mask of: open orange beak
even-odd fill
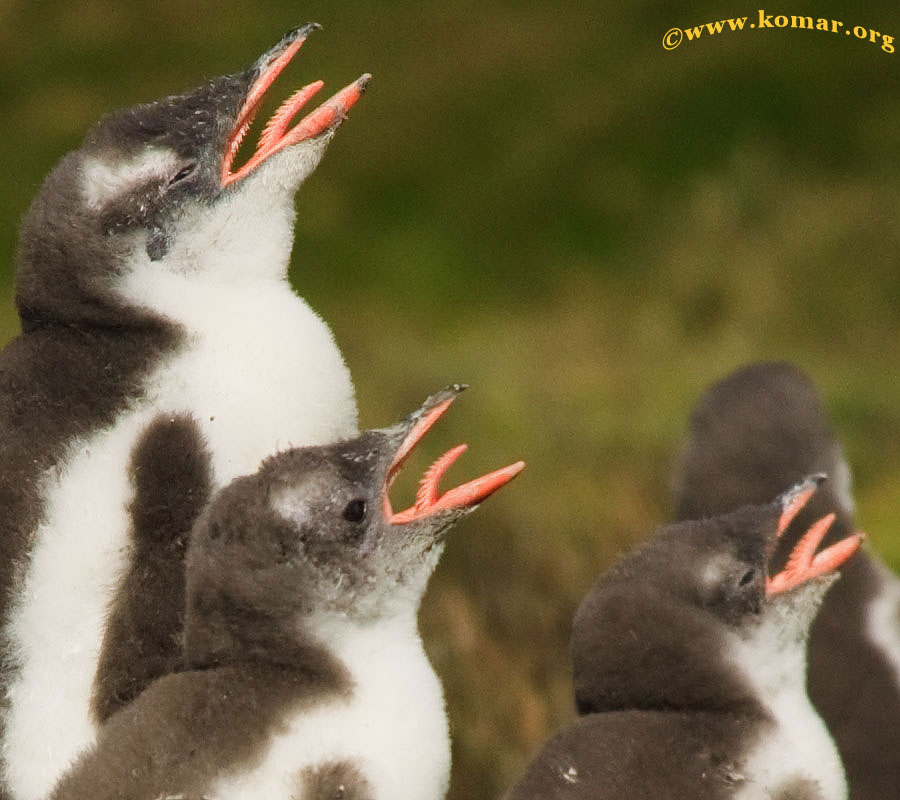
[[[223,187],[250,174],[274,154],[288,147],[313,138],[338,126],[363,93],[371,77],[368,73],[361,76],[304,117],[291,128],[290,123],[300,110],[323,86],[323,81],[316,81],[298,90],[283,102],[266,124],[253,155],[238,169],[233,169],[238,150],[257,113],[265,95],[278,76],[291,61],[310,33],[320,27],[313,23],[297,29],[288,34],[261,59],[260,73],[253,83],[239,112],[233,129],[226,142],[221,171],[221,182]]]
[[[835,520],[835,514],[831,513],[817,520],[800,539],[792,551],[784,568],[773,576],[767,578],[766,597],[784,593],[812,579],[835,571],[855,553],[864,539],[864,534],[860,532],[854,533],[818,553],[816,549]],[[778,523],[776,533],[781,537],[827,476],[820,474],[806,479],[782,497],[783,510]]]
[[[386,519],[392,524],[404,524],[450,510],[472,508],[510,481],[521,472],[525,465],[523,461],[519,461],[441,493],[439,489],[439,482],[450,467],[467,448],[465,443],[453,448],[437,459],[426,471],[420,482],[414,504],[405,510],[397,512],[393,511],[388,495],[388,489],[412,450],[450,406],[465,386],[455,385],[429,398],[413,419],[411,427],[401,443],[388,471],[383,497],[383,508]]]

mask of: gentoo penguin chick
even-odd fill
[[[674,490],[679,516],[684,519],[724,512],[762,499],[805,475],[822,470],[837,478],[820,492],[809,507],[817,514],[837,514],[825,543],[836,541],[853,529],[854,503],[851,494],[850,473],[831,430],[819,395],[807,375],[786,363],[757,363],[740,369],[707,389],[694,410]],[[864,549],[841,567],[842,578],[827,596],[811,630],[809,645],[808,694],[831,732],[844,763],[852,800],[881,800],[899,795],[900,781],[900,582],[871,551]]]
[[[449,775],[449,740],[441,688],[422,648],[416,618],[421,597],[442,550],[446,532],[459,519],[522,470],[521,461],[441,494],[437,483],[466,446],[458,446],[437,460],[424,475],[413,507],[395,513],[387,489],[414,446],[454,400],[461,387],[451,387],[435,395],[403,423],[326,446],[294,449],[269,458],[257,473],[235,480],[212,500],[193,530],[187,561],[187,607],[183,671],[160,678],[106,723],[97,742],[54,789],[53,800],[189,797],[319,800],[425,800],[444,797]]]
[[[294,191],[317,164],[331,136],[368,82],[364,75],[296,123],[291,119],[322,84],[316,81],[290,97],[271,118],[249,160],[236,163],[237,149],[268,89],[316,25],[292,31],[244,72],[213,79],[191,92],[114,113],[91,129],[80,149],[65,157],[46,180],[23,223],[18,257],[17,300],[23,331],[0,355],[0,612],[2,619],[0,796],[29,800],[45,797],[62,770],[94,737],[97,724],[172,666],[182,618],[184,537],[211,490],[257,468],[267,454],[289,446],[321,443],[356,434],[356,409],[350,377],[328,328],[291,289],[286,279],[293,234]]]
[[[769,578],[769,556],[779,536],[816,488],[819,477],[807,481],[769,505],[747,507],[731,514],[668,526],[601,577],[583,601],[575,618],[571,645],[577,706],[583,717],[548,742],[509,795],[510,800],[597,798],[608,800],[745,800],[837,800],[846,796],[845,778],[832,740],[808,700],[805,689],[805,643],[809,626],[838,566],[857,549],[861,535],[853,535],[816,554],[816,549],[832,519],[823,517],[797,542],[784,569]]]

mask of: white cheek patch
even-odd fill
[[[716,588],[722,584],[730,573],[734,570],[735,564],[734,559],[726,555],[719,554],[714,557],[709,559],[703,566],[701,574],[701,583],[704,595],[708,596],[714,592]]]
[[[269,499],[272,510],[285,520],[295,525],[299,525],[313,517],[313,510],[309,499],[313,481],[307,479],[294,484],[289,488],[282,489],[271,494]]]
[[[85,201],[91,209],[99,210],[118,197],[124,194],[133,187],[154,178],[162,178],[173,175],[177,169],[178,159],[173,151],[162,148],[147,148],[129,160],[120,160],[112,163],[108,163],[97,158],[87,158],[82,167],[82,190]]]

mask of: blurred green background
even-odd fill
[[[594,4],[543,0],[524,4],[447,0],[412,3],[153,0],[149,2],[6,0],[0,4],[0,338],[15,335],[11,265],[18,221],[48,170],[104,112],[191,87],[205,77],[244,68],[291,26],[311,19],[323,24],[272,94],[279,101],[303,82],[322,76],[333,91],[366,70],[374,74],[370,90],[337,136],[318,171],[301,190],[292,276],[296,288],[330,323],[355,377],[363,426],[391,423],[448,381],[467,381],[473,386],[407,472],[412,475],[442,448],[466,439],[472,448],[452,473],[457,480],[521,457],[527,472],[456,530],[424,604],[421,623],[429,652],[445,684],[454,740],[453,800],[497,797],[550,732],[573,716],[566,644],[573,610],[595,576],[617,555],[671,516],[667,475],[691,405],[707,383],[749,360],[786,357],[806,369],[820,386],[856,472],[860,520],[875,550],[900,567],[900,322],[898,152],[900,116],[900,55],[853,36],[787,29],[704,35],[669,52],[661,44],[666,30],[746,15],[756,23],[759,5],[741,2]],[[795,3],[765,13],[809,14],[900,36],[897,1]]]

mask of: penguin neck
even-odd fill
[[[163,316],[189,327],[196,321],[198,308],[210,308],[210,314],[222,313],[220,308],[260,307],[268,293],[288,294],[297,301],[287,281],[287,276],[293,242],[294,208],[290,198],[254,204],[240,196],[221,200],[214,207],[196,209],[182,221],[164,258],[158,261],[149,259],[142,241],[135,241],[130,260],[113,290],[132,306],[150,309]]]
[[[784,707],[799,708],[810,704],[806,691],[807,649],[810,627],[831,580],[826,579],[810,583],[768,602],[761,617],[752,623],[729,632],[727,653],[729,661],[754,689],[757,699],[771,715],[776,716],[779,709]]]
[[[418,630],[416,608],[403,606],[391,615],[359,617],[343,612],[296,613],[275,615],[244,607],[220,594],[211,605],[198,602],[195,597],[189,602],[184,631],[185,666],[190,669],[242,662],[266,662],[285,666],[302,665],[325,658],[346,664],[349,669],[360,668],[384,651],[424,652]]]
[[[339,658],[351,662],[363,662],[376,651],[398,647],[404,649],[421,647],[416,609],[405,609],[394,614],[364,619],[337,612],[316,613],[306,622],[305,627],[314,639],[323,643]]]
[[[754,690],[756,700],[763,712],[765,722],[757,727],[753,740],[745,751],[742,772],[749,781],[747,789],[735,797],[759,797],[763,787],[783,786],[816,787],[814,792],[800,790],[801,795],[840,800],[846,799],[846,777],[833,738],[809,699],[806,686],[807,642],[810,625],[830,581],[826,579],[818,585],[813,581],[769,602],[758,625],[737,631],[731,638],[728,654],[734,668]],[[789,791],[783,791],[776,796],[795,796]]]
[[[319,641],[308,635],[292,614],[275,615],[244,606],[223,593],[209,603],[190,595],[188,602],[184,630],[184,660],[186,669],[202,669],[228,664],[252,662],[273,664],[288,667],[321,661],[326,655],[326,649]]]
[[[409,697],[416,697],[420,692],[441,694],[441,689],[427,656],[418,629],[415,611],[385,617],[361,619],[342,614],[315,614],[307,623],[307,630],[349,674],[356,687],[378,687],[379,692],[388,691],[387,687],[405,684]]]
[[[102,335],[106,332],[116,339],[156,337],[177,335],[177,327],[147,304],[131,302],[112,289],[95,281],[85,280],[78,274],[81,266],[64,259],[61,263],[25,270],[20,265],[15,300],[23,334],[44,330],[90,331],[91,336]]]

